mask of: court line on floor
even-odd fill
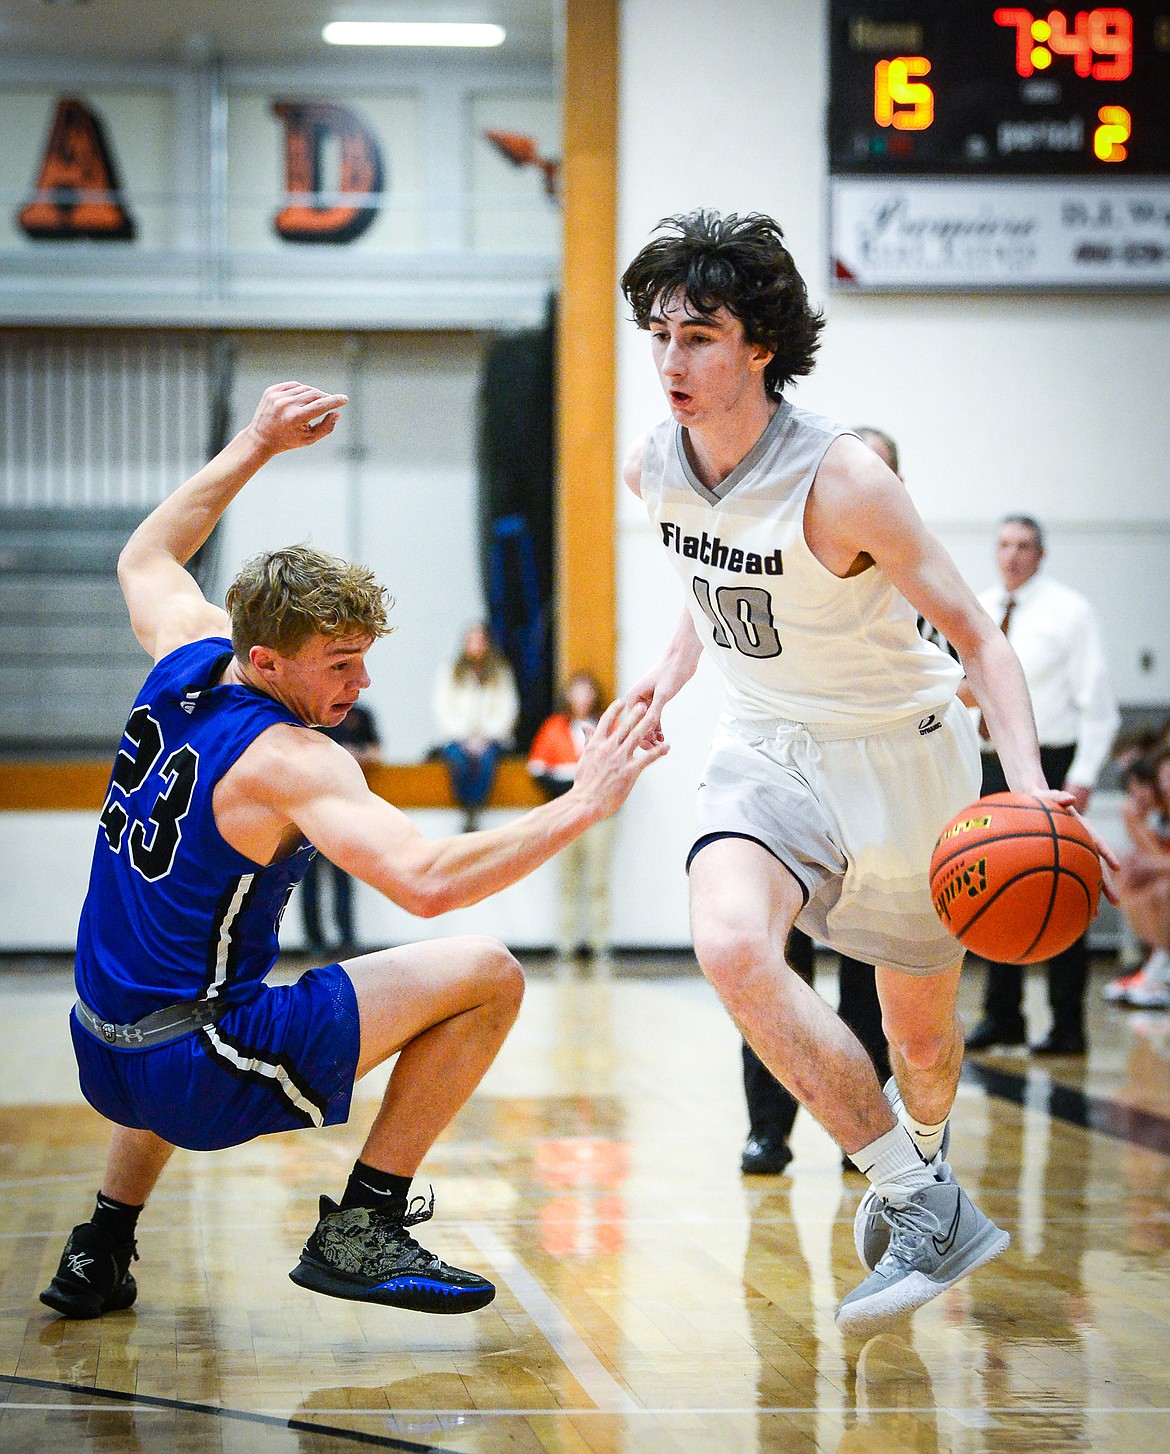
[[[535,1278],[489,1226],[482,1222],[465,1225],[465,1234],[496,1269],[520,1304],[565,1366],[601,1412],[624,1413],[635,1411],[640,1407],[607,1369]]]
[[[29,1186],[71,1184],[82,1182],[93,1182],[93,1172],[63,1175],[24,1177],[15,1177],[7,1179],[6,1185],[24,1187]],[[13,1150],[13,1147],[0,1147],[0,1150]]]
[[[297,1432],[310,1432],[332,1438],[398,1451],[402,1454],[456,1454],[456,1451],[391,1435],[381,1435],[316,1423],[311,1420],[236,1409],[184,1400],[12,1375],[0,1374],[0,1384],[68,1392],[90,1399],[110,1400],[105,1411],[140,1409],[145,1412],[187,1412]],[[50,1410],[76,1410],[79,1405],[20,1404],[9,1401],[0,1405],[0,1415],[7,1409]],[[93,1412],[103,1406],[88,1403],[83,1406],[86,1412]],[[396,1417],[395,1410],[381,1411],[382,1417]]]
[[[591,1225],[629,1229],[662,1227],[742,1228],[744,1217],[690,1217],[685,1224],[670,1218],[613,1217],[597,1217]],[[1046,1216],[1045,1224],[1055,1226],[1072,1225],[1103,1228],[1122,1226],[1163,1226],[1170,1218],[1170,1209],[1137,1217],[1123,1209],[1115,1215],[1092,1215]],[[191,1223],[162,1223],[138,1229],[149,1236],[188,1235],[205,1224]],[[215,1223],[217,1233],[283,1228],[284,1222],[253,1219],[239,1223]],[[68,1228],[63,1226],[58,1232],[41,1231],[0,1232],[0,1242],[19,1240],[44,1241],[67,1235]],[[852,1224],[853,1212],[847,1216],[817,1217],[801,1214],[802,1225],[821,1227]],[[787,1215],[765,1216],[749,1214],[747,1218],[756,1227],[791,1227],[793,1218]],[[989,1205],[999,1199],[1015,1199],[1018,1195],[1016,1188],[1000,1189],[983,1188],[980,1193],[980,1203]],[[1045,1193],[1050,1201],[1083,1201],[1084,1191]],[[511,1228],[542,1227],[542,1223],[536,1218],[512,1219],[499,1225]],[[476,1223],[444,1222],[444,1230],[467,1232]],[[1120,1199],[1126,1193],[1119,1191],[1109,1193]]]
[[[964,1079],[977,1085],[990,1095],[1025,1108],[1047,1113],[1051,1118],[1170,1156],[1170,1119],[1114,1100],[1091,1096],[1079,1089],[1051,1081],[1041,1073],[1010,1072],[969,1060],[964,1063],[962,1074]]]
[[[428,1421],[467,1424],[477,1420],[523,1419],[559,1416],[575,1419],[605,1417],[609,1418],[652,1417],[657,1419],[706,1417],[807,1416],[849,1417],[858,1414],[854,1405],[709,1407],[635,1407],[621,1412],[572,1406],[526,1407],[511,1409],[459,1408],[444,1410],[383,1409],[379,1410],[348,1409],[345,1415],[355,1418],[424,1418]],[[867,1414],[946,1417],[974,1428],[983,1420],[1094,1416],[1170,1416],[1170,1406],[1055,1405],[1045,1401],[1034,1406],[968,1407],[937,1404],[876,1406],[867,1404]],[[287,1428],[382,1444],[396,1436],[376,1436],[261,1411],[233,1411],[205,1405],[202,1411]],[[34,1412],[66,1412],[79,1410],[77,1403],[9,1402],[0,1405],[0,1415],[7,1409]],[[389,1447],[411,1450],[411,1454],[458,1454],[452,1450],[400,1440]],[[188,1406],[159,1399],[151,1406],[139,1405],[137,1412],[171,1414]],[[131,1411],[125,1401],[116,1404],[86,1403],[85,1413]],[[334,1406],[319,1409],[301,1409],[301,1415],[338,1414]],[[126,1394],[123,1399],[136,1403],[140,1396]],[[53,1384],[56,1389],[70,1386]]]
[[[843,1403],[837,1406],[818,1405],[719,1407],[652,1407],[636,1405],[618,1414],[612,1410],[566,1406],[506,1409],[467,1408],[444,1410],[425,1410],[426,1414],[436,1419],[519,1418],[564,1415],[575,1418],[604,1416],[623,1417],[628,1415],[691,1418],[698,1416],[800,1415],[819,1414],[842,1416],[857,1414],[857,1408]],[[902,1404],[885,1407],[867,1405],[869,1412],[879,1414],[938,1414],[960,1419],[970,1419],[986,1415],[990,1417],[1101,1415],[1170,1415],[1170,1407],[1139,1405],[1128,1406],[1058,1405],[1045,1401],[1032,1408],[1013,1405],[1000,1408],[968,1407],[935,1404],[912,1407]],[[346,1410],[356,1417],[377,1416],[378,1410]],[[301,1413],[336,1413],[336,1409],[306,1410]],[[399,1410],[402,1414],[421,1411]]]

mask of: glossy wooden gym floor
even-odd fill
[[[1008,1255],[868,1344],[840,1336],[831,1319],[837,1299],[861,1277],[850,1234],[861,1179],[843,1178],[836,1149],[802,1114],[789,1175],[745,1180],[737,1169],[744,1124],[736,1035],[688,958],[674,960],[622,958],[608,975],[532,959],[526,1008],[495,1068],[423,1167],[438,1204],[425,1244],[497,1281],[498,1299],[483,1312],[449,1320],[319,1298],[287,1281],[323,1191],[338,1195],[381,1087],[370,1079],[359,1089],[351,1126],[267,1139],[230,1153],[177,1155],[140,1223],[137,1307],[90,1323],[63,1322],[38,1303],[71,1224],[89,1214],[103,1156],[105,1128],[78,1096],[65,1025],[71,986],[64,964],[10,963],[0,979],[5,1034],[0,1066],[0,1450],[195,1451],[325,1454],[366,1446],[405,1451],[562,1451],[566,1454],[742,1454],[746,1451],[1157,1451],[1170,1445],[1170,1016],[1115,1012],[1092,995],[1090,1056],[1083,1061],[984,1055],[968,1066],[955,1112],[952,1160],[965,1185],[1014,1238]],[[1028,985],[1034,1031],[1047,1029],[1040,981]],[[970,1020],[977,982],[972,975],[962,1001]]]

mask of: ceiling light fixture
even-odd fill
[[[460,47],[496,47],[504,42],[506,33],[503,27],[487,23],[336,21],[325,25],[322,34],[327,43],[338,45]]]

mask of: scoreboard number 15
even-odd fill
[[[874,117],[879,125],[907,131],[923,131],[932,124],[934,117],[934,93],[930,86],[915,78],[929,75],[931,62],[923,56],[906,56],[877,62],[875,68],[874,95]]]

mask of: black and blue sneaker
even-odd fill
[[[320,1198],[320,1219],[290,1276],[293,1282],[312,1291],[339,1298],[380,1304],[435,1314],[455,1314],[478,1310],[494,1300],[495,1285],[475,1274],[446,1264],[419,1244],[406,1229],[430,1219],[433,1214],[433,1193],[428,1204],[420,1195],[401,1216],[361,1207],[342,1209],[325,1195]]]
[[[67,1241],[55,1277],[40,1295],[40,1301],[65,1317],[76,1319],[92,1319],[109,1312],[128,1309],[138,1296],[136,1282],[129,1270],[131,1261],[137,1259],[136,1243],[132,1242],[123,1245],[115,1242],[104,1228],[89,1222],[74,1227]]]

